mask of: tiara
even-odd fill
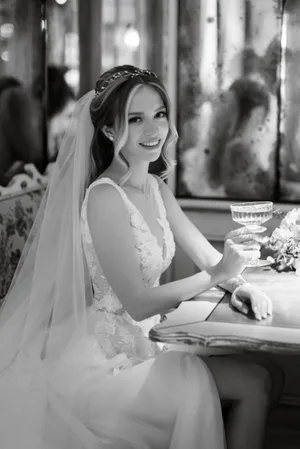
[[[136,69],[132,72],[131,72],[127,70],[120,71],[116,73],[109,78],[104,82],[102,84],[101,80],[98,80],[96,84],[95,91],[95,97],[99,96],[109,85],[119,78],[128,77],[128,79],[134,78],[135,76],[146,75],[148,76],[157,78],[157,75],[153,72],[149,70],[145,69]]]

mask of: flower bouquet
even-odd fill
[[[266,248],[271,250],[274,252],[273,257],[268,257],[268,260],[272,263],[276,270],[280,272],[282,271],[295,270],[297,276],[300,276],[300,208],[295,208],[286,214],[282,220],[279,227],[276,228],[268,239],[265,245]]]

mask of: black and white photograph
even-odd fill
[[[300,0],[0,0],[0,449],[300,449]]]

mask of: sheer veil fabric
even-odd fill
[[[95,351],[93,336],[88,333],[86,311],[93,298],[89,274],[83,251],[80,220],[81,208],[87,185],[90,157],[88,149],[94,132],[89,110],[95,91],[91,91],[79,100],[60,150],[51,179],[36,218],[9,291],[0,312],[0,449],[151,449],[155,448],[190,449],[197,447],[204,449],[221,449],[225,448],[221,410],[216,387],[208,370],[199,357],[170,352],[148,361],[124,370],[116,376],[111,375],[114,361],[107,359]]]
[[[56,165],[7,296],[1,309],[0,320],[0,423],[1,448],[14,449],[18,447],[25,449],[71,448],[76,449],[90,447],[99,449],[99,441],[68,410],[60,400],[56,385],[60,383],[59,361],[72,365],[72,348],[76,348],[87,337],[86,322],[86,304],[91,301],[92,294],[81,243],[80,210],[84,195],[89,161],[89,147],[93,134],[93,127],[88,110],[95,91],[91,91],[79,100],[60,150]],[[50,432],[54,425],[56,432]],[[56,441],[51,441],[55,434]]]

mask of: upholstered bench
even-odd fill
[[[11,282],[19,260],[26,241],[33,223],[42,198],[46,188],[46,183],[41,183],[23,190],[10,193],[7,187],[3,193],[3,188],[0,188],[0,280],[0,305],[7,292]]]

